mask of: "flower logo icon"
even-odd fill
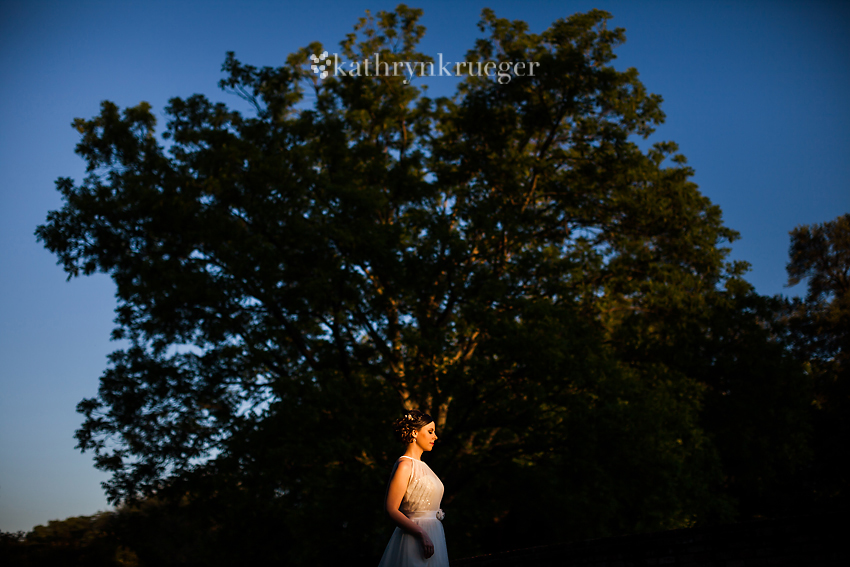
[[[309,56],[313,63],[310,68],[314,73],[319,74],[322,79],[326,78],[328,74],[327,68],[330,67],[330,62],[327,51],[323,51],[319,56],[312,54]]]

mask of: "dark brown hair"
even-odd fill
[[[408,410],[401,418],[397,419],[393,422],[393,428],[397,439],[404,444],[409,444],[413,439],[413,432],[418,430],[434,421],[430,415],[418,410]]]

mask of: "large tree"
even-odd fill
[[[705,376],[705,347],[723,333],[715,326],[752,291],[738,278],[746,267],[724,260],[736,233],[722,224],[721,211],[699,192],[685,159],[669,141],[641,150],[636,142],[664,120],[659,96],[647,93],[634,68],[619,72],[611,64],[625,31],[606,27],[610,14],[597,10],[560,20],[539,35],[484,10],[480,38],[466,60],[536,62],[535,74],[503,80],[465,75],[454,97],[433,99],[403,76],[315,76],[308,56],[324,51],[319,43],[297,51],[279,68],[255,68],[227,55],[221,86],[252,103],[247,116],[199,95],[169,101],[167,127],[158,140],[149,104],[124,109],[104,101],[99,117],[73,122],[83,137],[76,151],[88,162],[87,178],[57,180],[65,203],[36,233],[72,277],[102,271],[114,278],[119,302],[114,337],[128,345],[111,355],[97,396],[78,405],[86,420],[77,434],[80,448],[94,452],[98,466],[113,473],[106,489],[114,502],[171,490],[202,513],[208,529],[235,533],[233,559],[265,544],[269,554],[308,564],[371,562],[387,537],[379,506],[394,451],[387,424],[403,408],[421,408],[434,414],[442,441],[432,457],[446,484],[447,527],[452,556],[483,549],[688,525],[730,516],[718,450],[700,417],[706,392],[717,389]],[[417,23],[421,11],[403,7],[362,20],[341,46],[340,56],[351,61],[429,61],[415,48],[425,29]],[[220,539],[209,560],[227,560]]]

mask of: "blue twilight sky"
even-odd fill
[[[53,182],[59,175],[81,179],[84,164],[73,152],[78,136],[69,125],[74,117],[93,117],[105,98],[127,107],[148,100],[159,117],[169,97],[201,93],[243,109],[238,100],[216,89],[225,52],[232,49],[241,61],[256,65],[279,65],[289,53],[318,39],[332,53],[365,10],[393,9],[397,2],[355,0],[344,2],[225,1],[192,2],[0,0],[0,531],[27,530],[48,520],[90,514],[108,507],[99,484],[106,476],[93,468],[91,456],[75,450],[73,435],[82,418],[74,412],[77,402],[96,393],[106,354],[117,347],[108,341],[115,303],[112,281],[102,275],[66,282],[64,273],[32,234],[50,210],[62,206]],[[499,17],[527,20],[532,32],[540,32],[556,19],[597,7],[613,13],[612,25],[626,28],[627,42],[618,49],[617,68],[636,67],[649,91],[663,95],[667,121],[653,139],[676,141],[695,169],[700,190],[723,209],[725,224],[741,232],[732,256],[752,263],[749,279],[763,295],[801,291],[783,289],[789,230],[797,225],[824,222],[850,211],[850,33],[850,2],[725,1],[409,1],[409,5],[425,8],[422,22],[428,29],[421,51],[459,61],[479,34],[476,26],[482,7],[491,6]],[[431,79],[431,95],[450,93],[453,79]]]

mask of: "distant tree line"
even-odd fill
[[[89,174],[82,182],[56,181],[65,203],[36,232],[71,277],[108,272],[118,288],[115,336],[127,346],[111,354],[97,395],[78,404],[85,419],[76,439],[112,477],[105,486],[117,512],[51,524],[66,553],[104,552],[114,565],[262,564],[375,565],[391,529],[379,506],[396,453],[388,423],[407,407],[434,414],[441,442],[428,460],[447,486],[444,504],[450,556],[816,510],[846,503],[846,475],[836,462],[847,443],[847,367],[849,216],[792,231],[788,283],[807,282],[804,299],[759,296],[743,278],[747,264],[726,260],[736,233],[722,224],[721,212],[692,182],[693,171],[671,141],[641,151],[634,139],[649,136],[664,119],[660,97],[647,92],[634,69],[619,72],[610,66],[625,31],[606,27],[609,14],[596,10],[557,21],[540,35],[485,10],[470,61],[536,61],[538,72],[500,84],[487,77],[465,77],[453,98],[427,98],[423,89],[394,76],[317,78],[308,65],[319,43],[292,54],[281,68],[255,68],[227,55],[221,86],[252,103],[250,117],[199,96],[170,100],[166,130],[156,139],[154,116],[146,103],[122,111],[108,101],[92,120],[75,120]],[[424,33],[419,11],[403,6],[362,20],[340,48],[348,60],[428,61],[415,47]],[[22,538],[5,534],[4,546],[34,565],[49,548],[38,529]]]

